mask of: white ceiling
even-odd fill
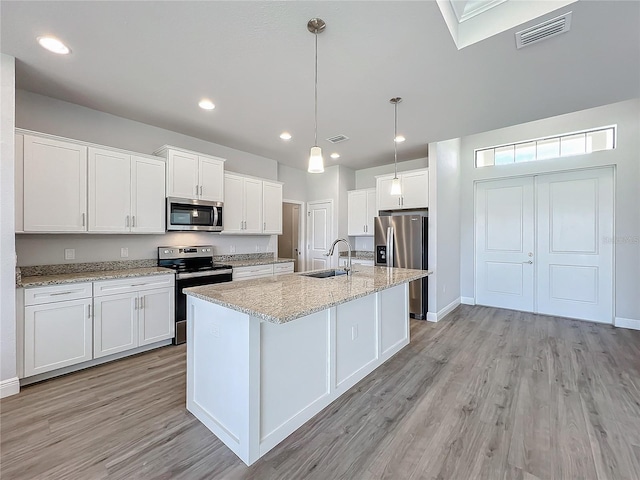
[[[289,1],[285,2],[209,1],[69,1],[1,1],[1,52],[15,56],[17,87],[275,159],[287,165],[305,169],[313,135],[314,38],[305,25],[315,15],[328,23],[325,32],[319,36],[319,137],[327,165],[339,163],[356,169],[393,162],[393,107],[388,100],[399,95],[405,100],[398,106],[398,130],[408,138],[398,149],[399,160],[425,157],[428,142],[471,134],[640,96],[640,3],[636,1],[581,1],[458,51],[435,1]],[[517,51],[513,32],[567,11],[574,11],[571,32]],[[53,33],[69,45],[73,54],[63,57],[47,53],[35,43],[36,36]],[[197,107],[201,97],[211,97],[217,108],[209,113]],[[341,133],[351,139],[334,147],[323,139]],[[294,137],[286,143],[277,136],[287,129]],[[342,155],[336,163],[327,156],[334,150]]]

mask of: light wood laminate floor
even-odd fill
[[[168,347],[24,388],[20,394],[1,400],[1,479],[8,479],[379,479],[613,479],[640,480],[640,332],[589,323],[484,307],[461,306],[437,325],[412,320],[412,343],[249,468],[236,457],[185,409],[185,346]]]

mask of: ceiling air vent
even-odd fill
[[[546,39],[566,32],[570,30],[572,11],[537,25],[515,33],[517,48],[519,49]]]
[[[344,135],[335,135],[337,136],[330,137],[326,139],[328,141],[334,144],[336,144],[345,141],[349,139],[350,138]]]

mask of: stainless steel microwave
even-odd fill
[[[168,231],[200,231],[219,232],[223,230],[222,215],[223,203],[200,200],[187,199],[183,198],[167,197],[167,221],[166,223]]]

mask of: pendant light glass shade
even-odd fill
[[[321,148],[317,144],[318,92],[318,44],[317,35],[325,30],[326,24],[321,18],[312,18],[307,24],[307,29],[315,35],[315,72],[314,91],[315,95],[314,100],[314,105],[315,109],[314,114],[314,119],[315,123],[314,130],[314,145],[310,150],[308,169],[309,173],[324,173],[324,165]]]
[[[308,173],[323,173],[324,171],[322,152],[320,147],[316,146],[311,147],[308,167]]]
[[[390,193],[392,195],[401,195],[401,183],[399,178],[395,177],[394,178],[392,182]]]

